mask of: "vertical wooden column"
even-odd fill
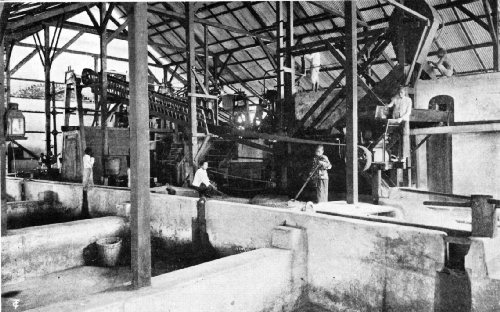
[[[50,35],[49,26],[44,26],[44,59],[45,89],[45,125],[46,147],[46,165],[49,170],[51,167],[50,158],[48,157],[51,152],[51,122],[50,118],[51,98],[51,93],[50,72],[51,68],[50,59],[50,39]]]
[[[65,87],[65,101],[64,120],[64,125],[65,127],[69,126],[70,115],[70,106],[71,102],[72,90],[73,87],[76,88],[75,86],[71,87],[69,86],[71,85],[66,84]]]
[[[495,205],[487,202],[493,197],[489,195],[471,195],[472,221],[472,231],[472,236],[477,237],[495,237],[497,232],[497,210]]]
[[[105,166],[108,153],[108,137],[107,126],[106,121],[108,117],[107,102],[107,90],[108,84],[106,70],[107,72],[107,44],[106,25],[102,25],[106,15],[106,10],[107,6],[106,3],[101,3],[100,10],[100,22],[101,24],[100,41],[101,81],[100,97],[101,119],[102,141],[102,156],[101,160],[103,172],[103,177],[105,176],[105,172],[106,168]],[[105,184],[107,184],[105,180]]]
[[[168,72],[170,67],[169,65],[164,65],[162,69],[163,69],[163,83],[166,88],[168,84],[169,74]]]
[[[499,19],[500,19],[499,4],[499,0],[493,0],[491,8],[492,12],[492,18],[493,22],[494,30],[496,33],[496,38],[498,39],[500,34],[499,33],[500,24]],[[496,71],[500,71],[500,52],[499,54],[500,46],[500,42],[498,41],[493,43],[493,58],[494,70]]]
[[[204,25],[204,58],[205,56],[204,63],[204,79],[205,87],[208,91],[209,89],[209,60],[208,41],[208,30],[206,25]]]
[[[99,95],[96,91],[94,94],[94,108],[95,110],[94,115],[94,119],[93,121],[92,126],[97,126],[99,117]],[[93,57],[94,63],[94,70],[98,75],[99,71],[99,57],[95,56]]]
[[[395,8],[394,10],[398,10],[401,12],[395,12],[392,14],[396,13],[397,21],[397,56],[399,65],[400,65],[403,72],[404,74],[404,67],[406,62],[405,51],[405,39],[403,34],[404,24],[403,26],[405,12],[399,8]],[[400,0],[399,2],[404,5],[404,0]],[[403,81],[406,81],[406,77],[404,77]]]
[[[409,122],[407,122],[403,125],[402,134],[402,156],[406,163],[406,167],[403,173],[402,182],[402,186],[411,187],[412,182],[411,169],[412,164],[411,155],[410,129]]]
[[[284,58],[284,64],[286,68],[286,72],[284,74],[284,86],[286,118],[286,123],[287,129],[291,129],[295,123],[295,105],[294,101],[295,87],[295,65],[294,58],[290,51],[294,44],[294,16],[293,9],[294,3],[290,1],[285,2],[286,10],[286,15],[287,21],[285,33],[285,42],[286,50]]]
[[[56,119],[57,121],[56,101],[56,95],[55,82],[51,82],[51,92],[52,108],[51,115],[52,113],[53,127],[53,132],[52,130],[53,138],[53,146],[54,156],[57,160],[58,145],[57,147],[57,124]]]
[[[284,26],[285,12],[286,10],[284,1],[277,1],[276,4],[276,62],[277,88],[277,96],[275,109],[278,125],[277,130],[280,134],[284,131],[285,119],[284,102],[285,104],[285,90],[284,85],[285,79],[284,70],[285,64],[283,55],[285,46],[285,42],[284,38],[285,34]],[[276,161],[278,165],[279,183],[278,187],[282,190],[286,190],[288,186],[288,151],[286,143],[276,144],[277,153],[275,153]]]
[[[356,1],[346,1],[345,3],[346,55],[345,71],[346,73],[346,88],[347,92],[346,96],[347,112],[346,116],[347,120],[346,139],[346,175],[347,203],[352,204],[357,204],[358,200],[358,152],[357,148],[358,142],[358,116],[357,81],[357,28]]]
[[[79,159],[83,159],[84,151],[86,148],[86,139],[84,123],[83,101],[82,89],[81,86],[79,86],[75,85],[75,89],[77,105],[77,110],[79,123],[80,143],[79,145],[80,149],[80,153],[76,155],[78,155]],[[82,178],[83,176],[83,171],[84,169],[82,164],[81,168],[82,172]]]
[[[378,166],[377,167],[372,165],[371,173],[372,177],[372,203],[374,204],[378,204],[381,194],[382,173],[382,172]]]
[[[147,24],[147,2],[138,2],[131,6],[129,14],[129,62],[130,84],[130,157],[131,181],[131,239],[132,255],[131,264],[133,277],[132,282],[134,289],[151,285],[151,254],[150,231],[150,196],[149,192],[150,176],[149,133],[148,80],[148,62],[147,43],[148,39]]]
[[[11,59],[13,46],[14,42],[8,43],[6,41],[5,45],[6,55],[6,59],[4,65],[5,70],[6,88],[6,92],[5,96],[7,104],[11,102],[11,80],[10,65],[10,61]]]
[[[404,84],[407,79],[405,72],[406,55],[405,52],[405,37],[403,32],[404,28],[404,21],[405,11],[398,8],[395,8],[396,11],[392,14],[396,14],[397,28],[397,58],[404,78],[401,84]],[[408,149],[409,151],[409,137],[410,136],[406,137],[406,129],[404,128],[400,131],[402,138],[399,144],[401,144],[401,149],[400,156],[405,158],[404,151]],[[404,173],[405,173],[403,169],[398,168],[396,171],[396,186],[404,186]],[[404,0],[400,0],[399,2],[404,5]]]
[[[277,91],[276,112],[278,119],[278,131],[282,131],[284,127],[284,109],[283,104],[285,96],[283,85],[285,79],[283,70],[284,64],[284,59],[281,54],[283,53],[282,49],[284,49],[284,21],[285,9],[283,1],[276,1],[276,24],[277,38],[276,36],[277,44],[276,52],[277,60],[277,66],[276,70],[277,78]]]
[[[220,65],[220,60],[217,56],[213,56],[213,80],[215,84],[214,88],[215,87],[220,88],[221,92],[222,90],[222,85],[219,79],[217,72]],[[219,125],[218,114],[219,109],[218,104],[219,104],[217,100],[216,100],[214,104],[214,121],[215,125]]]
[[[189,144],[189,158],[188,162],[189,170],[189,176],[193,177],[195,166],[194,159],[198,149],[197,128],[197,100],[195,96],[190,95],[196,93],[196,83],[194,74],[192,72],[196,65],[195,52],[195,35],[194,28],[195,24],[194,20],[195,6],[195,2],[189,2],[185,4],[186,8],[186,23],[185,28],[186,32],[187,54],[187,90],[189,98],[189,123],[188,128]]]
[[[7,231],[7,218],[6,195],[6,167],[7,163],[6,154],[6,141],[4,129],[5,128],[4,119],[6,103],[5,98],[5,73],[4,52],[4,48],[3,41],[0,41],[0,168],[1,208],[1,235],[4,236]],[[1,11],[0,14],[1,17]]]

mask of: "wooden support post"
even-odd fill
[[[209,68],[209,59],[208,40],[208,30],[206,25],[204,25],[204,81],[206,90],[209,90],[209,75],[210,77]]]
[[[151,252],[150,229],[150,194],[149,190],[150,178],[149,125],[148,82],[147,27],[147,2],[134,3],[129,13],[129,55],[130,61],[129,65],[130,81],[130,145],[131,193],[131,237],[132,257],[131,261],[132,273],[132,284],[134,288],[138,288],[151,285]]]
[[[71,99],[73,88],[76,90],[76,84],[72,86],[68,84],[66,84],[65,87],[65,102],[64,121],[64,126],[67,127],[69,126],[70,116],[71,115],[70,111],[71,103]]]
[[[163,85],[168,92],[170,92],[169,81],[169,73],[170,67],[169,65],[165,65],[162,69],[163,69]]]
[[[285,75],[284,71],[285,63],[285,58],[283,57],[285,45],[284,34],[285,36],[284,21],[286,12],[285,3],[282,1],[276,1],[276,52],[276,66],[275,68],[277,76],[277,96],[275,109],[278,125],[278,132],[283,133],[285,126],[285,108],[284,106],[286,98],[284,85],[285,81]],[[275,154],[279,168],[279,189],[286,190],[288,186],[288,170],[286,161],[278,161],[287,158],[287,146],[283,143],[275,145],[280,151]]]
[[[107,185],[107,179],[105,178],[106,166],[106,160],[108,153],[108,138],[107,123],[106,121],[108,117],[107,106],[107,90],[108,86],[107,75],[107,40],[106,25],[102,24],[106,17],[106,3],[101,3],[100,10],[100,20],[101,24],[100,41],[101,80],[100,97],[101,118],[102,142],[102,156],[101,160],[103,171],[104,184]],[[147,70],[147,64],[146,67]]]
[[[50,50],[50,32],[48,26],[44,26],[44,63],[45,85],[45,118],[46,152],[46,165],[49,170],[51,168],[50,157],[48,157],[51,153],[51,123],[50,118],[51,94],[50,69],[51,71]]]
[[[283,69],[284,65],[284,58],[281,56],[285,47],[284,44],[284,20],[285,10],[283,1],[277,1],[276,4],[277,7],[276,10],[277,44],[277,66],[276,70],[277,78],[277,97],[276,104],[277,102],[276,112],[278,119],[278,127],[279,131],[283,130],[284,126],[284,109],[283,104],[285,97],[283,85],[284,83],[284,73]]]
[[[5,79],[4,48],[3,41],[0,41],[0,168],[1,208],[1,235],[4,236],[7,231],[7,220],[6,189],[6,167],[7,163],[6,152],[6,139],[4,131],[5,127],[4,121],[5,123],[4,117],[6,109],[5,92]],[[0,17],[2,12],[0,11]]]
[[[372,203],[374,204],[378,204],[381,194],[382,173],[382,172],[379,167],[378,169],[376,166],[372,166],[372,175],[371,173],[372,181]]]
[[[218,85],[220,85],[219,78],[219,67],[221,66],[221,62],[219,57],[218,56],[214,56],[213,59],[213,70],[214,76],[213,74],[214,81],[216,81]]]
[[[405,65],[406,61],[405,52],[405,40],[403,32],[404,27],[403,22],[404,24],[404,17],[405,13],[402,9],[401,12],[395,12],[397,15],[397,48],[396,46],[397,52],[397,56],[398,62],[402,71],[404,72]],[[404,0],[400,0],[401,5],[404,5]],[[395,8],[395,10],[400,10],[399,8]],[[405,82],[406,80],[406,76],[404,80]]]
[[[285,104],[286,115],[287,123],[286,122],[287,129],[292,129],[295,123],[295,104],[294,100],[295,88],[295,65],[294,56],[290,52],[294,44],[294,14],[293,9],[294,5],[293,2],[285,2],[287,22],[285,31],[286,35],[285,40],[286,44],[286,48],[284,64],[290,70],[284,73],[284,82]]]
[[[471,204],[472,212],[472,236],[477,237],[495,237],[497,232],[497,219],[498,219],[496,211],[497,211],[495,204],[488,203],[488,200],[492,198],[492,196],[486,195],[472,195],[471,198],[472,206]]]
[[[347,204],[358,204],[358,152],[357,148],[358,142],[358,118],[357,73],[357,30],[356,1],[345,1],[346,56],[346,64],[345,68],[346,76],[346,98],[347,112],[346,116],[347,120],[346,139],[346,174]]]
[[[491,8],[492,14],[493,30],[496,31],[496,38],[498,39],[500,35],[499,33],[500,29],[500,19],[499,4],[500,0],[493,0]],[[493,58],[494,70],[496,71],[500,71],[500,52],[499,54],[500,46],[500,41],[497,41],[498,42],[493,42]]]
[[[6,51],[5,71],[6,85],[6,103],[10,103],[11,101],[11,85],[10,62],[12,54],[13,44],[13,42],[9,43],[6,43],[5,47]]]
[[[192,217],[192,241],[193,253],[198,254],[202,254],[207,251],[207,247],[209,247],[208,235],[206,231],[206,223],[205,210],[206,198],[203,197],[198,200],[197,205],[197,217]]]
[[[194,26],[195,28],[195,19],[194,15],[195,11],[195,3],[189,2],[184,5],[186,5],[186,26],[187,58],[188,62],[187,67],[187,90],[188,94],[196,94],[196,78],[193,72],[196,65],[196,56],[195,48],[196,44]],[[190,178],[194,177],[194,172],[196,165],[194,162],[194,158],[197,153],[198,146],[197,131],[197,98],[194,96],[190,96],[189,104],[189,124],[188,128],[189,142],[189,158],[188,158],[189,174]]]
[[[100,109],[99,102],[99,95],[97,91],[94,94],[94,108],[95,110],[94,115],[94,119],[92,125],[93,126],[97,126],[99,122],[99,107]],[[93,56],[94,64],[94,70],[98,75],[99,71],[99,57],[97,56]]]
[[[56,118],[57,120],[56,101],[56,95],[55,82],[51,82],[51,86],[52,112],[51,112],[53,119],[53,132],[52,130],[53,138],[53,146],[54,156],[56,160],[56,164],[57,162],[57,154],[58,150],[57,141],[57,125]]]
[[[406,163],[405,172],[403,178],[403,180],[404,186],[411,187],[412,180],[411,175],[411,156],[410,129],[409,122],[403,122],[402,127],[402,156],[404,161],[405,159]]]
[[[77,103],[77,108],[79,124],[80,142],[80,153],[78,156],[82,161],[83,159],[84,151],[86,148],[86,139],[84,123],[83,101],[82,88],[78,86],[75,86],[76,99]],[[83,169],[84,169],[82,164],[81,168],[82,172],[82,179],[83,177]]]

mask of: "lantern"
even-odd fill
[[[7,111],[5,115],[6,125],[7,125],[6,134],[7,139],[14,139],[18,140],[21,139],[25,139],[25,118],[21,111],[18,110],[18,103],[9,103]]]

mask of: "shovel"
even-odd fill
[[[301,188],[292,201],[296,201],[297,199],[300,195],[306,186],[312,178],[318,169],[320,168],[321,164],[318,164],[310,174]]]

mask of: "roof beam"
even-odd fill
[[[81,37],[84,33],[83,31],[80,31],[58,50],[57,47],[54,47],[54,53],[52,57],[52,62],[70,46]],[[56,48],[57,50],[56,52]]]
[[[483,28],[489,33],[489,29],[488,25],[477,16],[469,10],[462,5],[461,4],[457,6],[457,8]]]
[[[91,11],[90,11],[89,7],[85,7],[85,10],[92,23],[94,27],[97,31],[100,31],[101,28],[95,17]]]
[[[106,12],[104,17],[100,26],[100,32],[103,32],[106,28],[109,21],[112,16],[112,13],[114,9],[116,3],[110,2],[109,5],[107,12]]]
[[[206,19],[202,19],[195,17],[194,21],[201,24],[226,30],[230,32],[243,34],[247,36],[256,37],[260,37],[261,39],[270,41],[271,39],[266,36],[258,35],[246,30],[226,25],[216,22],[210,21]],[[148,7],[148,12],[156,14],[162,16],[176,19],[184,23],[185,19],[183,14],[154,7]]]
[[[328,2],[314,1],[311,2],[308,2],[320,8],[326,12],[336,17],[344,18],[345,20],[345,16],[344,13],[332,7],[327,6],[326,3]],[[358,19],[357,24],[358,26],[367,27],[368,25],[366,22]]]
[[[14,22],[8,24],[7,29],[12,30],[16,30],[16,28],[36,23],[40,23],[48,19],[61,15],[85,8],[94,4],[92,3],[76,3],[70,4],[64,7],[59,9],[51,10],[45,12],[34,16],[25,17],[18,21]]]
[[[472,40],[468,32],[463,24],[463,22],[460,22],[459,26],[460,24],[461,29],[465,36],[470,46],[474,45],[473,44]],[[484,70],[486,71],[487,69],[477,51],[474,47],[473,50],[473,51],[478,61],[481,65]],[[455,7],[453,7],[452,10],[457,20],[461,19],[459,17],[459,16]]]
[[[396,7],[422,20],[426,22],[429,27],[430,23],[430,22],[428,18],[421,14],[413,10],[394,0],[384,0]]]
[[[78,55],[82,55],[92,57],[99,57],[100,55],[96,53],[87,52],[75,50],[67,49],[62,52]],[[36,48],[36,45],[34,44],[18,42],[14,45],[24,47]],[[126,58],[117,57],[113,56],[106,57],[110,60],[120,61],[125,62],[130,61]],[[149,66],[153,66],[155,67],[162,68],[163,66],[162,65],[153,63],[149,63]],[[59,49],[55,49],[56,53],[62,49],[57,48]]]
[[[117,37],[117,36],[121,34],[123,30],[127,27],[129,22],[127,18],[114,32],[113,32],[107,36],[106,37],[106,44],[107,44]]]
[[[36,48],[25,57],[17,64],[15,65],[13,69],[10,70],[10,74],[11,76],[15,74],[18,70],[33,58],[38,52]]]

